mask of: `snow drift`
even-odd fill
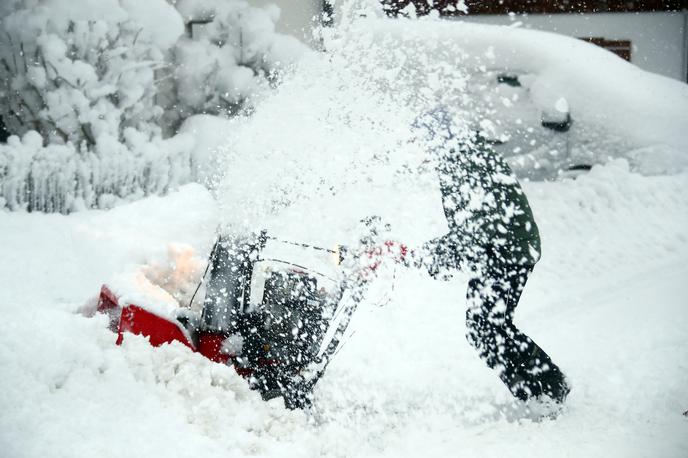
[[[463,282],[460,276],[448,283],[433,282],[416,272],[401,271],[381,277],[377,289],[388,293],[369,297],[352,324],[353,333],[316,391],[317,421],[313,423],[300,412],[286,412],[280,403],[263,403],[230,368],[216,365],[176,344],[155,349],[134,335],[118,348],[104,318],[88,319],[74,313],[88,297],[96,294],[102,281],[143,266],[165,266],[168,262],[167,244],[189,244],[201,259],[209,251],[219,213],[210,195],[199,186],[185,187],[165,198],[150,198],[111,210],[59,215],[0,213],[0,230],[4,238],[0,308],[5,318],[0,335],[0,444],[9,456],[77,456],[95,451],[103,456],[149,453],[224,455],[305,456],[443,455],[457,451],[488,456],[543,454],[646,456],[681,456],[688,447],[683,431],[686,389],[681,382],[686,366],[687,315],[684,259],[688,252],[684,229],[688,224],[687,175],[645,177],[631,172],[623,161],[594,169],[592,174],[574,181],[531,183],[526,187],[543,236],[543,255],[516,314],[521,325],[555,355],[575,386],[567,409],[557,421],[532,422],[528,412],[515,405],[497,377],[482,364],[463,339]],[[307,240],[322,237],[317,226],[299,235]],[[433,230],[418,222],[413,229],[423,234]]]

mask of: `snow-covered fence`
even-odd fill
[[[197,179],[197,165],[193,159],[192,150],[194,143],[192,136],[182,134],[170,139],[126,145],[114,143],[111,150],[106,152],[102,148],[93,150],[84,149],[78,150],[70,143],[64,145],[54,144],[43,145],[41,136],[31,130],[21,138],[12,135],[6,145],[0,145],[0,206],[13,210],[37,211],[66,213],[83,208],[107,208],[121,200],[130,200],[152,194],[163,194],[180,185]]]

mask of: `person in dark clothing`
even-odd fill
[[[540,257],[540,237],[529,203],[515,176],[506,162],[477,134],[457,135],[458,128],[454,125],[446,109],[440,108],[421,117],[416,123],[429,143],[439,178],[444,210],[449,229],[448,234],[425,244],[416,264],[427,268],[432,277],[438,277],[448,270],[461,269],[469,274],[466,321],[467,339],[490,368],[496,369],[501,379],[516,398],[526,400],[545,395],[558,402],[563,402],[570,390],[563,374],[546,353],[530,338],[519,330],[513,323],[514,313],[528,278]]]

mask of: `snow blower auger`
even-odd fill
[[[180,309],[171,320],[149,310],[144,305],[132,304],[120,307],[117,298],[106,285],[101,290],[98,311],[110,314],[112,329],[118,332],[117,344],[123,342],[124,331],[147,336],[153,346],[178,341],[215,362],[232,365],[265,400],[282,396],[288,409],[302,408],[309,405],[313,388],[340,347],[353,314],[383,258],[392,258],[402,262],[408,254],[406,247],[395,242],[381,242],[376,226],[380,218],[370,218],[365,221],[369,230],[356,251],[340,248],[333,250],[275,239],[264,232],[258,235],[240,236],[220,236],[214,245],[204,277],[208,276],[202,312],[198,315],[188,308]]]

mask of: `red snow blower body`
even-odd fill
[[[403,258],[408,253],[404,246],[387,242],[377,247],[368,243],[362,263],[360,257],[353,257],[356,275],[345,275],[341,264],[346,258],[341,250],[330,250],[268,238],[264,232],[258,236],[238,237],[219,237],[212,251],[206,273],[206,292],[201,314],[195,313],[188,308],[180,308],[175,318],[165,317],[142,304],[120,304],[120,299],[105,284],[101,289],[97,310],[110,316],[110,328],[118,334],[117,344],[121,344],[126,333],[140,334],[147,337],[153,347],[177,341],[217,363],[231,364],[266,401],[282,395],[288,408],[302,408],[310,403],[311,392],[339,346],[354,311],[374,270],[378,267],[381,257],[391,254]],[[294,251],[310,254],[294,262]]]

